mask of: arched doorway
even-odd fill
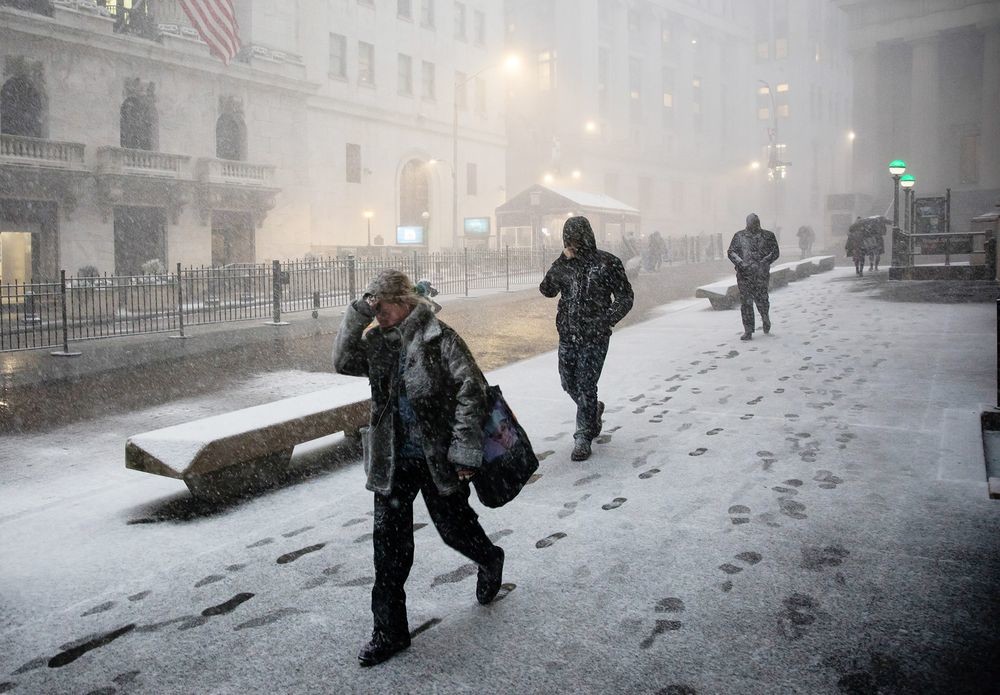
[[[245,161],[247,155],[246,148],[246,128],[241,118],[231,113],[225,113],[219,116],[216,126],[216,158],[221,159],[239,161]]]
[[[120,111],[120,146],[125,148],[145,150],[154,150],[156,145],[155,140],[155,112],[151,105],[145,100],[135,96],[130,96],[123,101]]]
[[[43,101],[41,95],[27,78],[16,76],[6,81],[0,91],[0,133],[19,136],[38,138],[43,138]]]
[[[407,227],[421,227],[424,231],[422,243],[427,245],[429,233],[427,228],[428,220],[423,215],[429,211],[429,178],[426,163],[420,160],[412,159],[405,164],[402,170],[400,178],[399,225]]]

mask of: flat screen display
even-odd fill
[[[474,237],[488,237],[490,234],[490,217],[478,217],[474,218],[464,218],[464,232],[465,236]]]
[[[423,226],[398,226],[396,234],[396,245],[421,245],[425,243],[425,231]]]

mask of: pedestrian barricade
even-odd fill
[[[369,422],[370,399],[361,397],[357,389],[340,387],[284,399],[131,436],[125,446],[126,468],[183,480],[195,498],[222,500],[250,491],[272,487],[287,475],[287,466],[295,446],[339,432],[350,438],[359,438],[359,430]]]
[[[772,266],[770,272],[769,289],[773,290],[784,286],[797,279],[801,279],[815,273],[834,269],[835,256],[829,256],[815,256],[797,261],[792,261]],[[716,310],[722,310],[734,308],[740,304],[740,294],[734,274],[730,279],[722,280],[698,287],[695,292],[695,297],[709,299],[712,308]]]

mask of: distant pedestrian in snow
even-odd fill
[[[662,263],[663,257],[665,250],[665,243],[659,231],[655,231],[651,234],[647,244],[644,264],[646,272],[653,272],[658,271]]]
[[[404,586],[412,565],[414,549],[412,503],[420,491],[433,522],[445,543],[479,565],[476,598],[482,605],[492,601],[500,589],[505,552],[490,541],[469,504],[469,482],[483,462],[483,425],[489,411],[488,385],[466,344],[453,329],[437,319],[431,306],[405,274],[397,270],[384,270],[370,283],[363,297],[349,305],[334,343],[333,358],[337,373],[369,377],[372,395],[370,424],[363,436],[367,488],[374,492],[374,550],[375,582],[372,590],[373,634],[358,656],[361,666],[371,666],[383,662],[410,645]]]
[[[813,230],[810,226],[804,225],[797,230],[798,243],[801,253],[801,259],[805,259],[812,254],[812,248],[815,238],[815,234]]]
[[[771,231],[762,229],[757,215],[752,213],[746,217],[746,228],[735,233],[728,250],[728,257],[735,267],[738,287],[741,298],[741,316],[744,329],[741,340],[750,341],[755,330],[754,303],[761,316],[764,334],[769,333],[771,326],[769,311],[769,278],[770,266],[779,256],[779,249],[775,235]]]
[[[564,253],[552,264],[540,285],[540,292],[547,297],[560,295],[556,320],[559,337],[559,370],[562,387],[577,405],[575,443],[571,456],[574,461],[586,460],[591,454],[591,441],[601,433],[604,404],[598,400],[598,383],[608,348],[612,329],[629,311],[633,304],[633,291],[621,260],[612,254],[597,249],[594,234],[587,218],[578,216],[567,219],[563,228]]]

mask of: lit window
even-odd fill
[[[763,86],[758,88],[758,94],[760,95],[764,95],[764,96],[768,95],[770,91],[769,87],[765,86]]]
[[[358,47],[358,80],[359,84],[372,86],[375,82],[374,61],[374,45],[364,42],[359,42]]]
[[[776,86],[776,91],[779,93],[784,93],[789,91],[789,87],[788,83],[781,83]]]
[[[664,107],[669,109],[673,107],[673,98],[672,94],[668,92],[664,92],[663,97],[663,103]]]

